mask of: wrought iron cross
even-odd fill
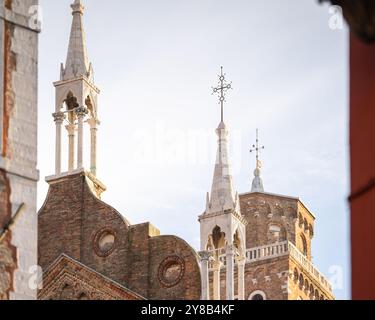
[[[224,120],[224,102],[226,102],[225,96],[226,98],[226,92],[231,89],[233,89],[232,86],[232,82],[228,83],[225,77],[226,75],[227,74],[223,73],[223,67],[221,67],[221,73],[219,76],[219,80],[218,85],[217,87],[213,87],[213,94],[217,93],[219,96],[219,103],[221,106],[221,122],[225,121]]]
[[[256,132],[256,144],[252,146],[252,150],[251,148],[250,153],[256,152],[256,168],[259,169],[261,168],[261,161],[260,163],[259,158],[260,150],[264,150],[266,148],[263,146],[259,146],[259,129],[257,129]]]

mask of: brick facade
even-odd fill
[[[62,254],[49,268],[44,275],[45,282],[46,284],[43,289],[38,295],[38,299],[43,300],[143,300],[143,297],[131,291],[117,283],[72,259]]]
[[[244,300],[330,300],[334,299],[330,284],[312,263],[311,251],[315,217],[298,198],[284,196],[262,192],[253,192],[240,195],[240,201],[241,213],[246,221],[246,261],[244,269]],[[225,301],[227,289],[227,255],[224,248],[220,250],[219,259],[216,252],[212,256],[215,261],[210,264],[209,271],[209,295],[211,299],[215,298],[215,275],[218,269],[218,259],[220,263],[220,299]],[[241,295],[239,281],[242,277],[239,271],[240,265],[236,260],[234,271],[234,299],[240,299]],[[223,244],[218,243],[218,247]]]
[[[199,299],[201,292],[199,259],[196,253],[187,243],[175,236],[160,236],[160,232],[149,223],[137,225],[132,225],[117,211],[100,200],[95,193],[89,175],[83,172],[70,175],[50,181],[50,186],[46,201],[38,214],[38,228],[39,264],[45,271],[63,254],[128,289],[148,299],[159,299],[186,300]],[[44,286],[48,286],[49,279],[44,274]],[[108,247],[101,244],[102,239],[110,242]],[[42,289],[40,296],[45,296]]]
[[[265,193],[248,193],[240,196],[241,206],[241,211],[248,222],[246,233],[248,249],[271,245],[278,242],[284,244],[286,250],[279,254],[271,255],[269,259],[257,260],[246,264],[245,279],[246,297],[250,298],[253,292],[260,291],[265,294],[266,299],[277,300],[306,300],[310,299],[327,300],[335,299],[325,280],[321,280],[321,275],[316,276],[316,272],[310,267],[312,263],[311,250],[311,242],[314,235],[314,225],[315,217],[298,198],[289,197]]]

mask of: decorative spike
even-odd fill
[[[209,192],[207,192],[206,197],[206,212],[209,211],[210,207],[211,207],[210,202],[210,196]]]
[[[60,68],[60,80],[63,80],[65,71],[64,69],[64,65],[65,64],[61,63]]]

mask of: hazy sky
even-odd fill
[[[255,161],[248,151],[255,139],[255,129],[260,128],[261,142],[267,147],[262,154],[263,170],[262,175],[266,191],[299,197],[317,217],[313,247],[314,262],[329,279],[331,266],[340,266],[344,273],[344,284],[335,290],[337,299],[350,298],[349,233],[347,196],[349,192],[348,145],[348,30],[332,30],[327,26],[330,16],[327,6],[320,5],[314,0],[263,1],[247,0],[224,1],[220,0],[86,0],[85,25],[90,59],[93,63],[96,83],[102,91],[99,102],[99,116],[102,123],[99,129],[98,156],[98,177],[109,188],[102,198],[117,209],[133,223],[150,221],[165,234],[176,234],[199,248],[199,226],[197,218],[205,209],[205,194],[211,188],[216,142],[215,129],[219,122],[220,114],[216,96],[211,96],[211,87],[216,85],[220,66],[224,66],[228,79],[233,81],[234,90],[229,93],[224,116],[232,137],[230,149],[235,188],[241,193],[250,191]],[[38,202],[41,207],[48,189],[43,177],[53,174],[54,166],[54,90],[52,82],[59,80],[60,63],[65,62],[71,22],[71,0],[42,0],[43,16],[43,31],[40,38],[39,115],[39,168],[41,172]]]

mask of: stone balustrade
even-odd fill
[[[324,277],[307,257],[295,247],[292,243],[288,241],[284,241],[263,246],[251,248],[246,251],[246,263],[252,263],[279,257],[289,255],[314,279],[330,292],[332,292],[332,287],[328,280]],[[226,253],[224,248],[220,249],[211,251],[214,259],[218,256],[222,267],[226,267]],[[214,269],[213,268],[213,261],[210,262],[210,270]]]

